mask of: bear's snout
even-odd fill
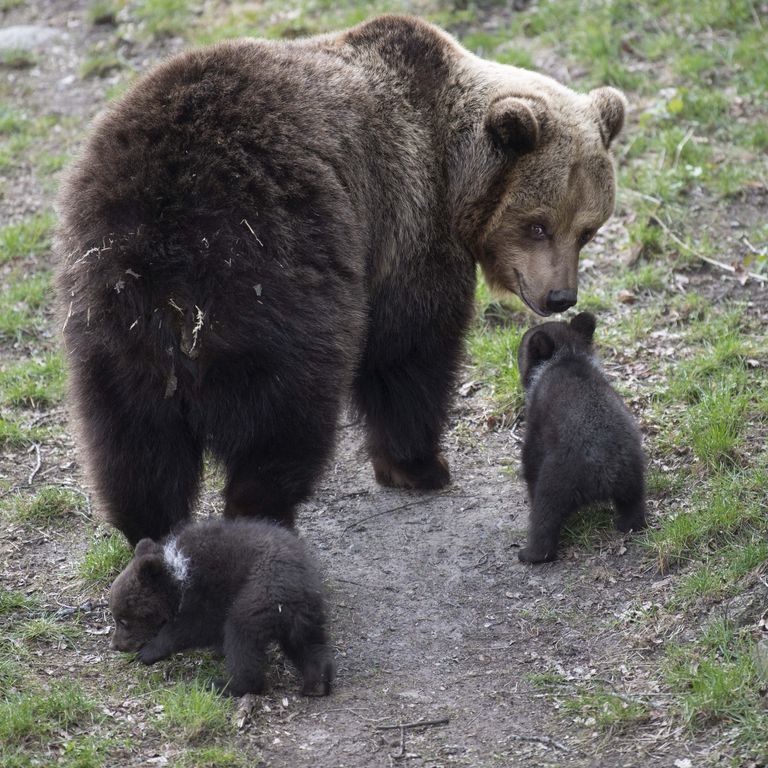
[[[563,312],[572,306],[576,304],[577,298],[577,292],[572,290],[550,290],[547,295],[545,306],[548,311],[558,313]]]

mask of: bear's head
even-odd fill
[[[582,312],[571,319],[570,323],[562,322],[551,322],[543,323],[528,330],[521,340],[518,350],[518,366],[520,379],[526,391],[535,379],[535,374],[542,364],[550,360],[559,353],[593,355],[592,341],[596,323],[595,318],[590,312]]]
[[[615,175],[610,145],[623,126],[627,102],[620,92],[607,86],[580,95],[544,75],[473,59],[486,85],[480,126],[475,128],[475,139],[483,147],[466,166],[470,169],[459,182],[464,184],[462,217],[468,246],[480,264],[491,287],[517,293],[532,311],[542,316],[564,311],[576,303],[578,286],[577,271],[580,251],[612,214],[615,200]]]
[[[161,546],[149,539],[142,539],[136,546],[134,557],[113,583],[110,592],[109,607],[115,621],[115,629],[110,646],[115,650],[130,652],[137,651],[157,634],[164,625],[173,618],[179,603],[179,587],[169,570]]]

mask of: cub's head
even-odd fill
[[[558,353],[577,354],[592,354],[592,343],[596,322],[594,316],[586,311],[574,316],[570,322],[547,322],[529,329],[522,338],[518,351],[518,367],[521,381],[525,389],[529,388],[534,380],[535,374],[542,364],[551,359]]]
[[[484,63],[485,79],[493,82],[480,137],[488,154],[478,173],[486,176],[485,200],[480,202],[470,249],[474,252],[491,287],[510,291],[520,296],[530,309],[542,316],[564,311],[577,302],[579,252],[592,238],[613,212],[615,197],[615,175],[610,146],[624,124],[626,100],[620,92],[608,86],[580,95],[547,77],[511,67]]]
[[[114,582],[110,591],[109,606],[115,621],[115,629],[110,646],[115,650],[130,652],[137,651],[158,633],[162,626],[172,618],[179,603],[179,587],[170,570],[162,547],[149,539],[142,539],[136,546],[134,557]]]

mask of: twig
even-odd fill
[[[510,738],[521,741],[537,742],[548,746],[552,746],[564,752],[570,752],[571,750],[560,742],[556,741],[549,737],[544,736],[513,734],[509,734]]]
[[[409,723],[401,723],[390,725],[375,726],[375,730],[403,730],[421,727],[433,727],[437,726],[448,725],[450,721],[449,717],[440,719],[430,720],[422,720]]]
[[[671,169],[673,170],[676,168],[678,163],[680,159],[681,154],[685,146],[688,142],[693,136],[694,132],[693,128],[689,128],[681,141],[677,144],[675,151],[674,158]]]
[[[737,274],[737,269],[733,266],[716,260],[698,253],[673,233],[667,225],[658,217],[654,216],[653,219],[658,225],[676,244],[702,261],[732,274]],[[748,277],[756,280],[761,283],[768,283],[768,277],[752,272],[744,272]]]
[[[427,503],[432,500],[439,497],[449,495],[444,492],[439,494],[435,494],[393,507],[378,511],[367,516],[359,519],[348,525],[342,530],[341,535],[343,535],[348,531],[370,520],[386,514],[392,513],[423,504]]]
[[[29,448],[27,452],[30,453],[34,450],[36,454],[36,463],[30,474],[28,478],[28,484],[32,485],[34,479],[41,467],[41,456],[40,447],[38,443],[33,443],[33,445]]]

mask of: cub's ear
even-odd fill
[[[599,116],[600,131],[604,147],[608,149],[612,141],[619,133],[624,125],[625,115],[628,105],[627,99],[621,91],[611,87],[600,87],[589,92],[589,96]]]
[[[139,541],[136,546],[134,552],[134,557],[140,557],[144,555],[155,553],[160,551],[160,547],[156,542],[149,538],[144,538]]]
[[[493,102],[490,106],[485,125],[497,147],[503,151],[518,154],[525,154],[536,148],[540,140],[540,124],[531,107],[525,100],[514,97],[506,97]]]
[[[137,574],[140,582],[146,586],[152,587],[161,582],[166,577],[166,567],[162,558],[157,555],[148,555],[141,558],[137,563]]]
[[[590,312],[581,312],[570,321],[570,327],[580,335],[585,338],[585,340],[591,343],[596,326],[596,319]]]
[[[554,352],[555,344],[552,338],[544,331],[538,331],[531,336],[529,343],[529,359],[532,368],[535,365],[551,358]]]

